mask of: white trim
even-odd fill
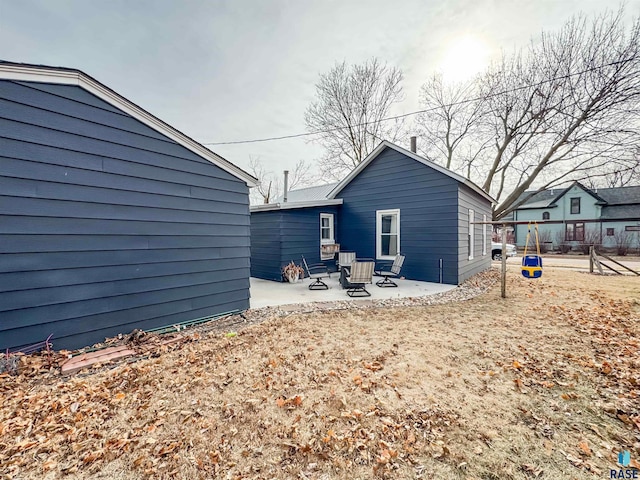
[[[97,81],[80,71],[44,67],[9,64],[0,64],[0,79],[40,82],[78,86],[119,109],[151,128],[162,134],[201,157],[246,183],[248,187],[256,187],[259,181],[230,162],[177,130]]]
[[[250,206],[250,211],[253,212],[279,210],[303,208],[328,206],[337,205],[343,205],[343,199],[336,199],[334,200],[323,200],[299,202],[287,202],[281,203],[263,204]]]
[[[382,141],[377,147],[328,194],[327,198],[333,199],[367,166],[387,147],[395,150],[467,186],[479,194],[492,203],[498,203],[492,197],[479,187],[472,182],[450,170],[438,165],[433,162],[414,153],[387,141]]]
[[[381,247],[382,224],[381,220],[383,215],[397,215],[397,251],[398,255],[401,252],[400,239],[401,226],[400,221],[400,209],[389,209],[385,210],[376,210],[376,259],[385,260],[391,260],[395,259],[395,255],[381,255]]]
[[[469,253],[468,260],[473,260],[474,258],[475,227],[475,213],[473,209],[469,209],[468,230],[468,239]]]
[[[321,245],[335,244],[334,220],[334,214],[330,213],[320,213],[320,239]],[[322,222],[323,218],[329,219],[329,225],[330,239],[322,239],[322,230],[323,229]]]
[[[483,223],[482,228],[483,226],[482,236],[483,242],[482,251],[482,255],[485,256],[487,255],[487,230],[489,226],[489,225],[486,224],[487,218],[486,214],[483,214]]]

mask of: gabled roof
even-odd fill
[[[563,190],[552,203],[555,203],[567,193],[571,189],[575,186],[579,187],[586,193],[590,195],[597,200],[597,203],[604,204],[607,202],[592,190],[586,187],[579,182],[575,181]]]
[[[371,163],[376,158],[388,147],[439,172],[465,185],[492,203],[496,203],[496,200],[479,187],[469,180],[459,175],[454,172],[412,152],[387,141],[383,141],[365,159],[340,182],[336,186],[327,197],[333,199]]]
[[[79,70],[61,67],[55,67],[0,61],[0,80],[26,81],[78,86],[106,102],[123,111],[154,130],[162,134],[206,160],[210,162],[246,183],[250,187],[257,186],[258,180],[240,168],[164,122],[83,72]]]
[[[518,210],[532,209],[553,208],[556,206],[558,200],[562,198],[572,187],[576,185],[592,196],[598,204],[605,206],[622,205],[631,205],[635,204],[640,205],[640,186],[632,186],[598,189],[590,189],[578,182],[573,182],[569,187],[562,189],[556,189],[544,190],[536,193],[524,203],[518,207]],[[528,191],[521,194],[520,199],[532,193]]]

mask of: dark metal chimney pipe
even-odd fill
[[[417,137],[415,136],[411,136],[410,139],[410,148],[411,152],[416,153],[417,153]]]
[[[286,170],[284,172],[284,190],[283,201],[285,204],[288,200],[288,180],[289,172],[290,171]]]

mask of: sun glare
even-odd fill
[[[450,81],[462,81],[467,80],[487,66],[489,55],[489,50],[485,43],[476,37],[465,35],[454,40],[445,51],[443,57],[441,64],[441,69],[444,77]]]

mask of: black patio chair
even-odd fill
[[[307,276],[314,281],[307,287],[311,290],[326,290],[329,288],[327,284],[322,281],[323,278],[330,278],[330,274],[327,266],[321,263],[308,265],[303,255],[302,258],[303,262],[306,272]]]
[[[386,265],[376,269],[375,273],[376,275],[384,277],[383,279],[376,282],[377,287],[397,287],[398,285],[389,278],[399,278],[400,272],[405,259],[405,256],[398,254],[391,265]]]

